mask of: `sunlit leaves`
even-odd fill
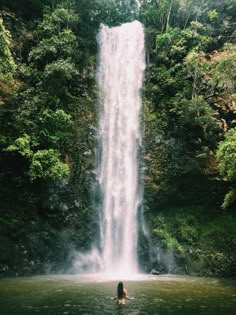
[[[51,149],[37,150],[35,153],[34,151],[38,144],[27,135],[26,134],[21,137],[15,140],[13,144],[7,147],[5,151],[10,152],[14,152],[21,155],[26,158],[27,158],[30,164],[28,174],[31,180],[41,179],[50,180],[57,180],[63,177],[68,176],[69,172],[69,166],[61,161],[59,151]]]
[[[68,176],[69,172],[69,168],[67,164],[63,163],[60,159],[59,152],[55,150],[51,149],[47,150],[38,150],[33,156],[30,167],[29,172],[30,178],[33,180],[38,179],[53,180],[57,180],[63,177],[64,177]]]
[[[3,21],[0,17],[0,77],[1,79],[2,75],[9,75],[9,77],[14,70],[15,70],[16,66],[10,50],[11,38],[10,32],[6,29],[3,23]]]
[[[50,36],[52,37],[42,39],[36,47],[32,49],[29,55],[29,61],[40,67],[44,66],[49,63],[53,62],[59,58],[67,58],[72,57],[77,47],[77,42],[76,37],[71,30],[67,29],[58,34]]]
[[[56,9],[52,11],[48,11],[44,16],[44,18],[41,24],[39,25],[38,34],[44,38],[46,38],[59,33],[66,29],[76,30],[78,26],[78,24],[80,20],[79,15],[75,13],[75,12],[69,4],[67,8],[62,6],[57,7]]]
[[[40,119],[40,120],[43,125],[48,127],[52,129],[53,130],[65,130],[71,127],[72,124],[71,115],[67,114],[61,109],[57,109],[55,112],[47,108],[47,109],[44,110]]]
[[[217,19],[218,19],[219,14],[218,13],[216,10],[211,10],[208,12],[208,16],[211,21]]]
[[[168,29],[165,33],[158,35],[157,34],[156,43],[158,50],[163,49],[167,50],[167,54],[171,56],[178,56],[178,57],[186,55],[188,51],[194,48],[196,50],[201,50],[207,47],[207,45],[211,42],[211,38],[207,35],[204,34],[204,28],[202,24],[198,22],[192,22],[188,28],[182,30],[178,28],[173,28]]]
[[[68,104],[73,102],[73,98],[72,93],[77,93],[79,76],[78,67],[78,39],[74,32],[78,30],[79,17],[70,4],[57,7],[54,11],[45,13],[43,20],[33,35],[38,38],[36,46],[32,48],[28,58],[29,64],[20,67],[19,76],[24,82],[18,94],[17,103],[17,108],[14,113],[15,123],[15,128],[19,137],[8,146],[7,151],[17,153],[24,157],[27,162],[25,165],[30,167],[24,172],[29,175],[31,179],[55,180],[68,174],[69,168],[63,161],[69,146],[68,139],[71,135],[74,123],[71,116],[66,108]]]
[[[8,146],[6,150],[6,151],[11,152],[16,152],[25,157],[29,158],[33,155],[33,151],[31,149],[30,138],[31,137],[26,134],[25,135],[16,139],[13,144]]]
[[[219,168],[221,175],[226,177],[233,185],[233,186],[230,191],[226,194],[222,207],[225,208],[232,204],[236,199],[236,190],[235,186],[236,180],[236,129],[230,129],[225,135],[225,140],[221,142],[220,141],[219,147],[217,153],[217,159]]]
[[[219,169],[222,176],[226,176],[230,181],[236,181],[236,129],[230,129],[225,135],[225,139],[224,141],[220,143],[219,148],[217,154],[217,158],[219,165]]]
[[[39,118],[39,126],[38,137],[42,143],[47,146],[54,148],[61,149],[68,135],[69,131],[72,126],[73,122],[72,123],[71,115],[65,113],[63,110],[59,109],[55,111],[53,111],[49,109],[45,109]]]
[[[236,89],[236,70],[235,72],[236,64],[236,46],[231,44],[227,44],[229,45],[225,45],[224,50],[214,58],[213,62],[213,66],[211,79],[211,83],[215,85],[221,90],[228,93],[234,93]]]
[[[0,18],[0,105],[4,104],[5,102],[12,94],[17,85],[16,82],[13,77],[16,69],[16,64],[13,57],[10,49],[12,41],[11,35],[9,31],[5,28],[2,18]]]

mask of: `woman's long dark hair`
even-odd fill
[[[122,299],[124,296],[123,282],[119,282],[117,288],[118,299]]]

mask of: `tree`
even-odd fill
[[[12,55],[10,48],[12,41],[11,35],[10,33],[5,27],[2,19],[0,17],[0,105],[4,104],[6,100],[12,93],[15,87],[15,82],[13,78],[14,73],[16,69],[16,64]]]
[[[1,76],[7,76],[7,75],[11,76],[14,71],[16,67],[15,63],[10,50],[11,38],[9,31],[7,31],[3,23],[3,21],[4,20],[0,19],[0,72]]]
[[[230,191],[226,194],[223,205],[222,206],[224,209],[234,204],[236,200],[236,129],[234,128],[235,129],[230,129],[225,135],[225,140],[221,142],[220,141],[219,147],[217,153],[217,159],[219,167],[220,173],[223,176],[232,184]]]
[[[69,174],[69,168],[64,162],[65,156],[68,151],[69,144],[68,139],[71,135],[71,127],[73,127],[72,117],[68,112],[68,103],[72,103],[74,95],[78,94],[78,89],[74,88],[78,81],[79,74],[76,55],[78,56],[78,48],[76,36],[71,29],[75,28],[79,20],[78,15],[70,8],[65,8],[60,6],[51,13],[45,13],[43,21],[39,25],[35,35],[38,39],[38,43],[31,51],[29,55],[29,63],[20,67],[18,77],[24,82],[20,87],[15,101],[17,105],[14,114],[14,126],[16,137],[7,147],[6,151],[23,156],[28,162],[26,172],[32,180],[40,179],[49,180],[55,180]]]

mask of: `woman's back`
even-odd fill
[[[125,304],[126,299],[134,299],[129,297],[128,297],[126,289],[123,287],[123,283],[121,282],[120,281],[117,287],[117,289],[116,296],[112,299],[117,299],[117,303],[120,304]]]

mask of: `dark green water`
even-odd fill
[[[169,314],[180,315],[236,315],[236,280],[229,280],[166,276],[138,278],[135,280],[124,280],[124,284],[130,296],[135,296],[135,300],[127,301],[126,305],[119,305],[109,299],[115,294],[118,281],[100,280],[96,278],[76,276],[39,276],[41,277],[18,278],[4,279],[0,280],[0,315],[6,315],[15,314],[19,315],[26,314],[36,314],[59,315],[76,314],[80,315],[125,314],[140,314],[144,315],[148,314],[165,315]]]

